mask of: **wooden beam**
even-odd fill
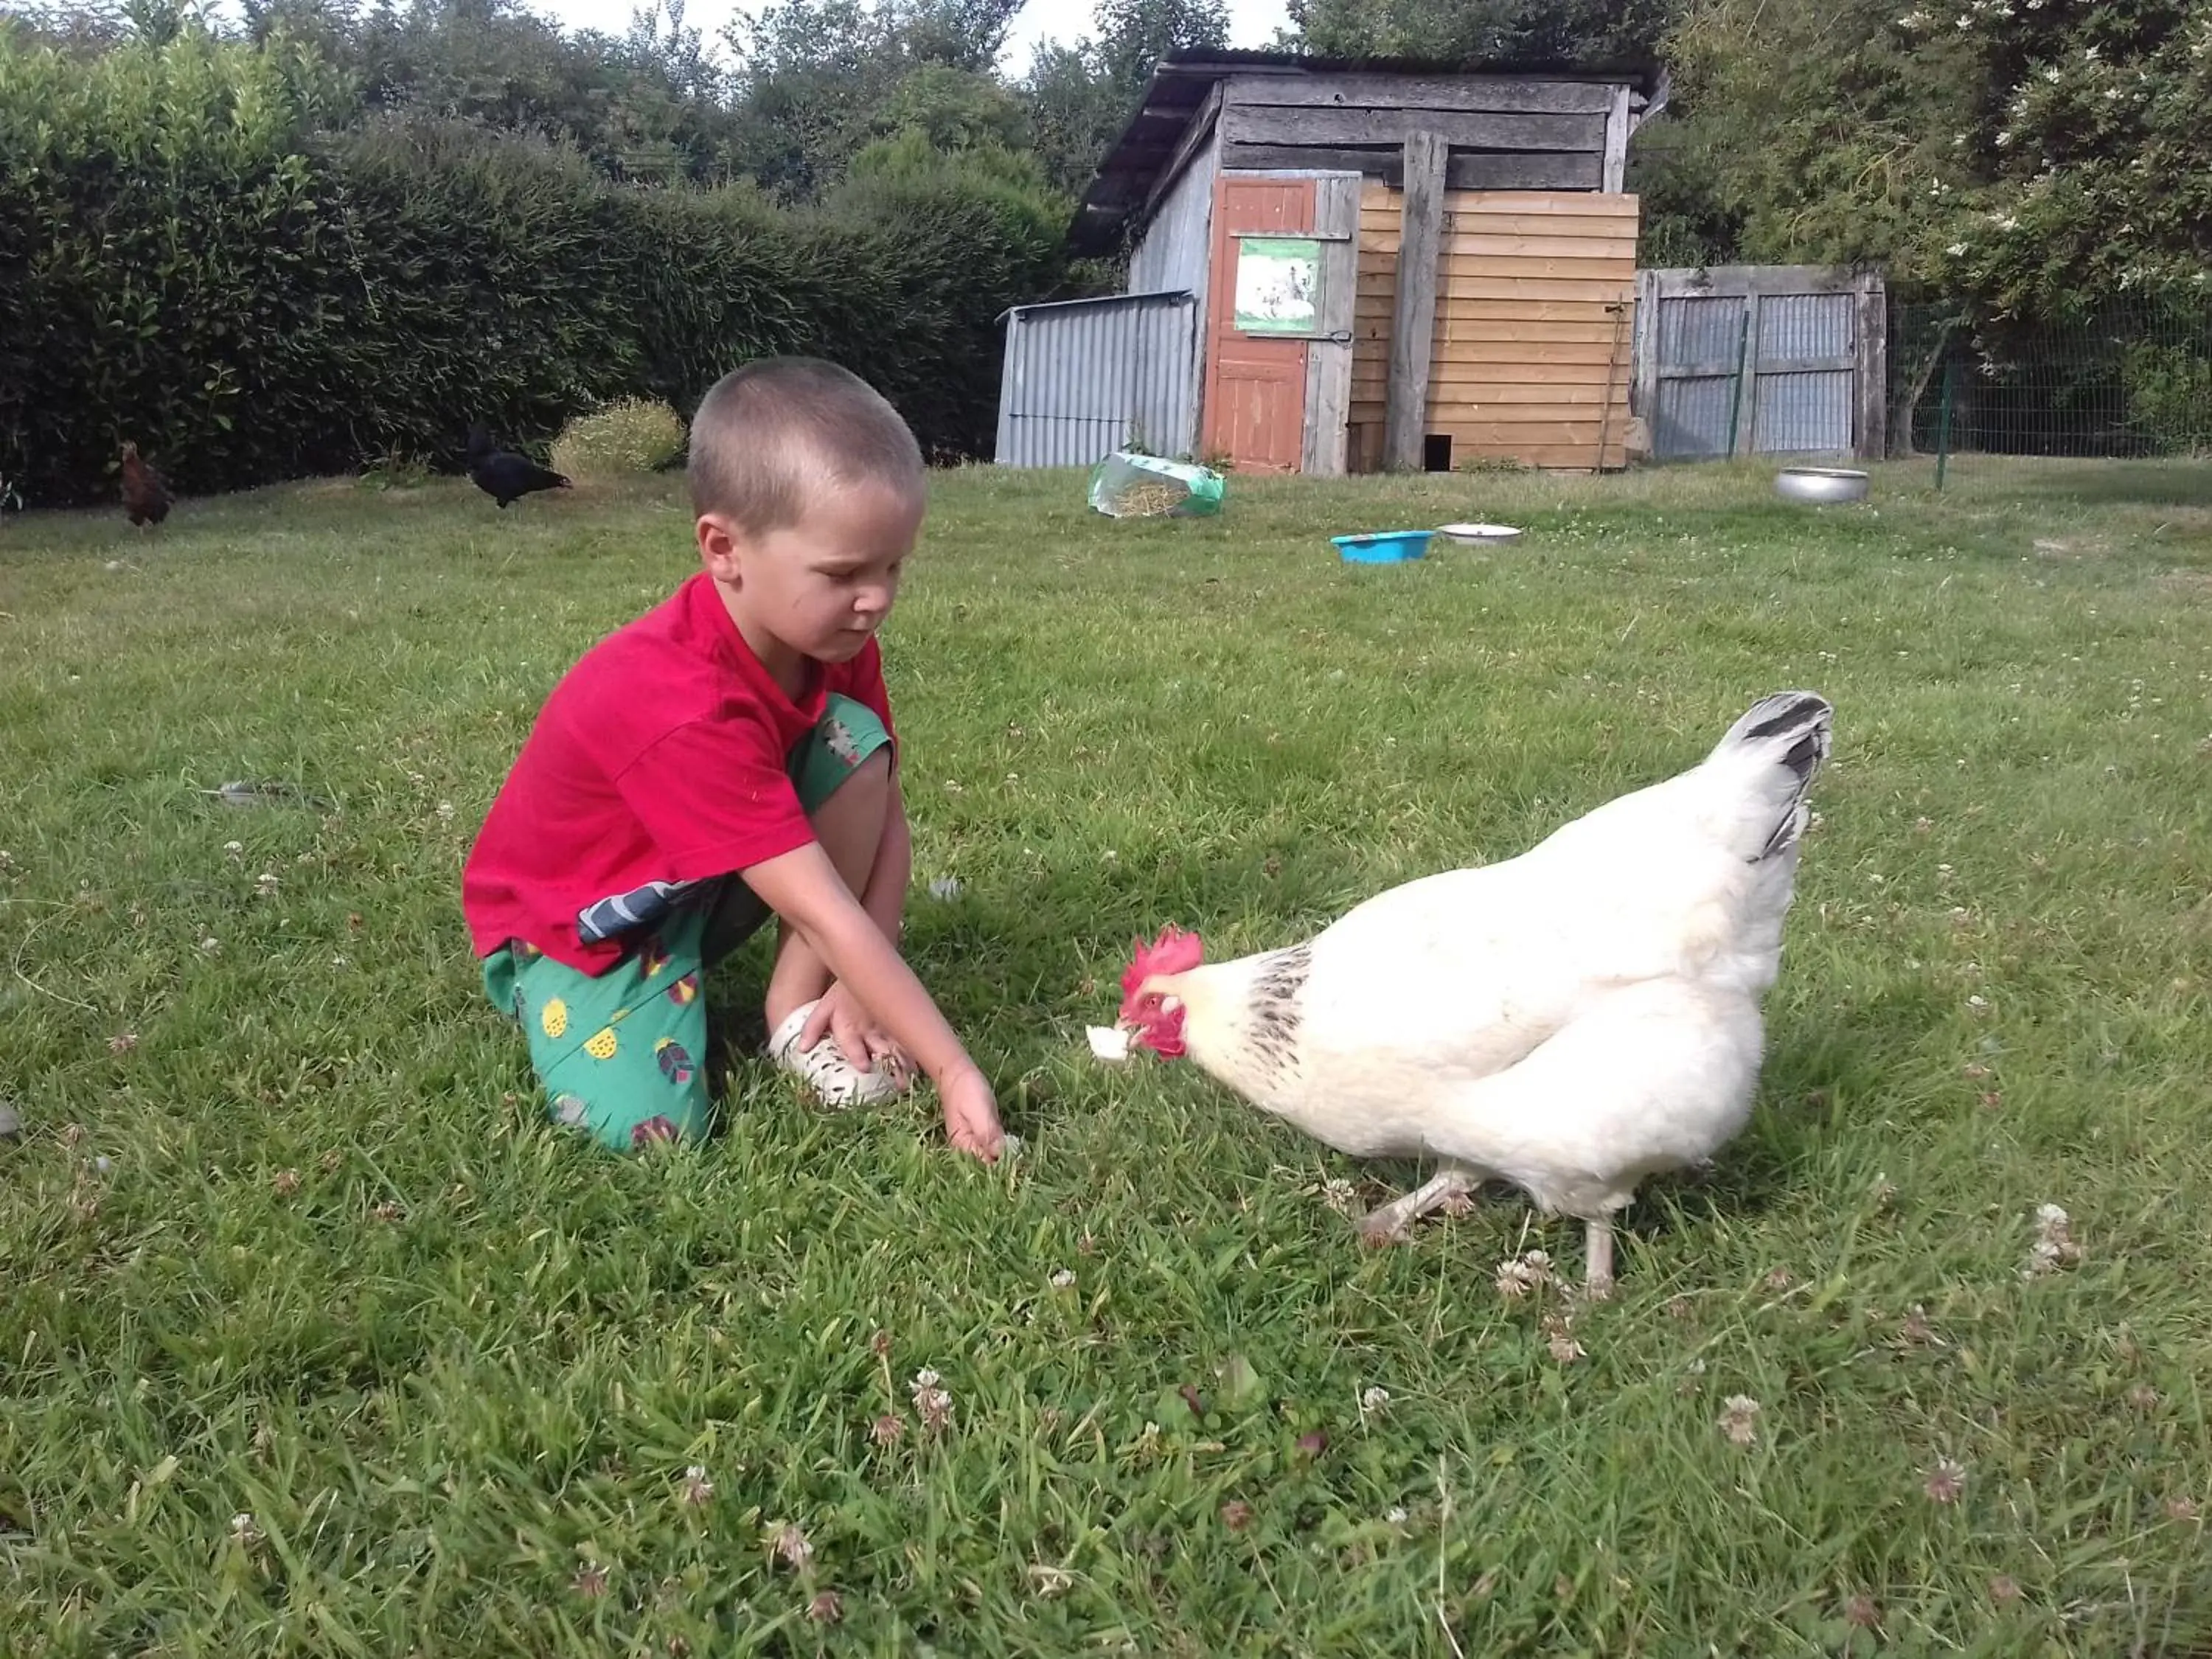
[[[1446,184],[1450,190],[1596,191],[1602,182],[1602,157],[1595,149],[1587,152],[1462,152],[1448,157]],[[1403,185],[1403,147],[1384,149],[1344,146],[1294,146],[1224,143],[1221,166],[1232,170],[1333,172],[1357,171],[1395,188]]]
[[[1602,145],[1602,191],[1617,195],[1623,191],[1628,140],[1632,129],[1630,116],[1629,89],[1626,85],[1615,88],[1613,100],[1606,120]]]
[[[1879,273],[1863,274],[1857,292],[1855,320],[1856,337],[1857,456],[1863,460],[1879,461],[1887,456],[1887,313],[1885,282]]]
[[[1448,154],[1447,142],[1437,132],[1422,131],[1409,135],[1404,142],[1401,233],[1387,394],[1384,465],[1391,471],[1419,471],[1422,459]]]
[[[1514,76],[1425,76],[1366,73],[1308,73],[1292,76],[1237,75],[1228,81],[1228,99],[1231,105],[1305,107],[1356,107],[1534,113],[1604,114],[1610,109],[1615,88],[1601,82],[1565,82]]]
[[[1649,422],[1654,418],[1657,384],[1658,359],[1657,343],[1659,322],[1658,285],[1652,272],[1639,270],[1635,277],[1634,301],[1637,319],[1630,396],[1632,413]]]
[[[1456,148],[1487,150],[1604,153],[1610,118],[1591,115],[1441,112],[1386,108],[1301,108],[1229,105],[1221,112],[1221,131],[1228,143],[1372,147],[1398,145],[1415,132],[1433,133]]]
[[[1354,307],[1357,297],[1357,230],[1361,179],[1347,173],[1316,180],[1314,230],[1328,240],[1322,244],[1323,314],[1317,319],[1322,337],[1308,342],[1308,372],[1301,471],[1312,476],[1342,477],[1349,468],[1347,445],[1352,371]]]

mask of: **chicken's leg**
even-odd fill
[[[1586,1255],[1585,1293],[1592,1300],[1607,1300],[1612,1296],[1614,1286],[1613,1265],[1613,1234],[1609,1214],[1586,1221]]]
[[[1389,1204],[1371,1211],[1358,1223],[1363,1243],[1374,1247],[1403,1240],[1407,1224],[1431,1210],[1465,1196],[1479,1183],[1473,1171],[1447,1164],[1427,1182]]]

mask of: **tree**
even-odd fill
[[[1895,287],[1939,289],[1999,311],[2062,312],[2126,289],[2201,283],[2212,246],[2212,131],[2200,113],[2212,88],[2212,0],[2132,0],[2085,8],[2051,0],[1695,0],[1669,50],[1700,143],[1718,161],[1705,180],[1739,228],[1742,257],[1759,261],[1881,262]]]
[[[1022,0],[775,0],[755,17],[738,16],[724,34],[738,60],[741,166],[784,199],[813,199],[836,182],[862,146],[899,128],[886,123],[886,111],[899,110],[929,130],[972,137],[985,131],[1004,142],[1019,128],[1020,112],[995,101],[989,75]]]
[[[1319,56],[1419,58],[1468,65],[1506,65],[1516,62],[1601,61],[1651,56],[1680,9],[1676,0],[1565,0],[1547,4],[1541,0],[1288,0],[1292,36],[1302,49]]]
[[[1030,150],[1028,114],[1018,100],[994,78],[984,73],[927,61],[910,69],[865,122],[871,140],[913,134],[938,152],[952,153],[984,148],[1025,155]]]
[[[1018,90],[1029,112],[1034,143],[1050,180],[1060,190],[1079,194],[1134,114],[1155,64],[1170,51],[1180,47],[1221,47],[1228,40],[1225,0],[1100,0],[1094,18],[1095,34],[1069,45],[1047,41],[1037,47]]]
[[[1220,47],[1227,42],[1228,18],[1225,0],[1098,0],[1093,17],[1097,33],[1092,58],[1098,70],[1133,109],[1157,62],[1171,50],[1188,47]]]

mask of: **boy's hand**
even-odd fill
[[[817,842],[811,842],[744,870],[743,878],[766,904],[795,930],[834,975],[836,981],[801,1033],[802,1038],[836,1026],[840,1006],[851,997],[861,1047],[866,1047],[866,1030],[878,1024],[897,1036],[898,1047],[935,1081],[942,1101],[949,1140],[953,1146],[991,1163],[1000,1154],[1004,1138],[990,1085],[877,920],[854,898]]]
[[[911,1062],[895,1042],[839,981],[823,995],[800,1032],[797,1046],[801,1052],[810,1050],[826,1032],[858,1070],[878,1072],[895,1084],[902,1085],[911,1071]]]
[[[939,1082],[948,1140],[954,1147],[971,1153],[988,1163],[994,1163],[1001,1152],[1004,1137],[992,1091],[981,1072],[971,1066]]]

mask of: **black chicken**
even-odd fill
[[[570,488],[570,481],[564,476],[539,466],[525,457],[497,448],[483,422],[475,422],[469,429],[467,457],[471,478],[479,489],[493,497],[501,509],[527,494],[546,489]]]
[[[133,526],[142,528],[149,524],[159,526],[168,513],[173,500],[165,481],[151,465],[141,458],[136,441],[125,441],[121,453],[122,495],[127,516]]]

